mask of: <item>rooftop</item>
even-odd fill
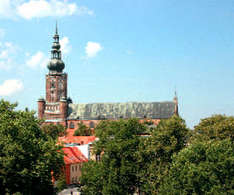
[[[79,149],[78,147],[67,147],[63,148],[63,150],[65,155],[64,156],[64,160],[65,164],[73,164],[78,163],[87,162],[88,160]]]
[[[143,118],[160,119],[169,118],[174,114],[175,110],[176,103],[172,101],[168,101],[166,102],[138,102],[116,103],[97,103],[75,104],[69,104],[68,113],[68,119],[93,120],[109,119],[130,118]]]

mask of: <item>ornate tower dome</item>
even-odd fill
[[[51,74],[62,73],[63,69],[64,69],[65,65],[61,58],[61,53],[59,39],[58,31],[57,26],[57,22],[56,25],[56,29],[54,37],[53,36],[54,41],[52,45],[51,55],[51,59],[48,64],[47,66],[49,70],[49,71]]]

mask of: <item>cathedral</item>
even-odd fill
[[[38,101],[38,115],[39,119],[44,119],[46,123],[57,123],[62,124],[69,129],[75,129],[81,121],[90,128],[94,128],[100,120],[113,120],[133,118],[137,118],[142,121],[147,120],[151,120],[154,124],[158,124],[161,119],[165,119],[169,118],[174,114],[178,114],[178,101],[176,95],[172,101],[158,102],[137,102],[115,103],[88,103],[78,104],[72,103],[71,99],[67,97],[67,81],[68,77],[67,73],[63,72],[65,65],[62,60],[62,56],[60,48],[59,37],[57,28],[57,24],[55,34],[53,37],[54,40],[52,45],[51,54],[51,58],[47,66],[49,71],[47,75],[45,76],[46,80],[46,90],[45,99],[41,97]]]

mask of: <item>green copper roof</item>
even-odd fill
[[[68,119],[74,119],[91,120],[108,119],[131,118],[145,118],[158,119],[169,118],[174,114],[175,108],[175,103],[173,102],[128,102],[126,103],[98,103],[76,104],[69,104],[68,113]]]

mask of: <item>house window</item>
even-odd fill
[[[74,167],[72,165],[72,172],[74,172]]]
[[[96,154],[96,161],[100,161],[100,154]]]
[[[91,128],[95,128],[93,127],[95,126],[93,121],[92,120],[89,124],[90,129]]]
[[[77,166],[76,164],[75,170],[77,171]]]
[[[70,129],[74,129],[74,123],[72,122],[70,122],[70,126],[69,127]]]

